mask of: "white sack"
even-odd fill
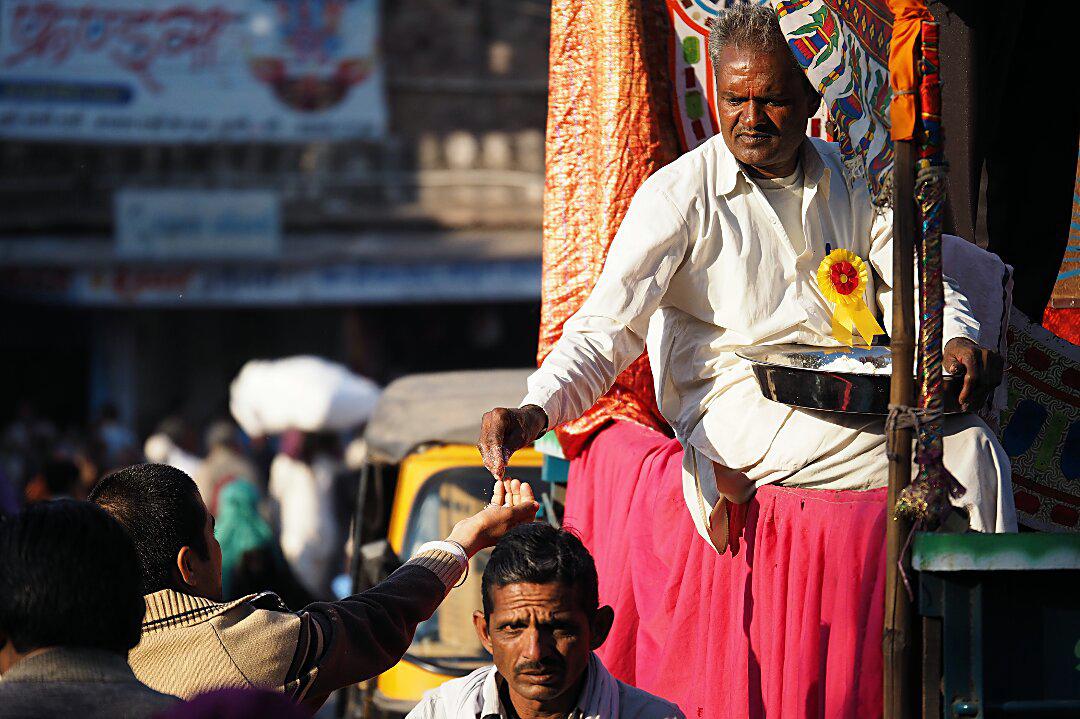
[[[252,360],[245,364],[230,387],[230,411],[241,428],[251,436],[275,434],[292,428],[308,432],[348,430],[362,424],[371,417],[381,390],[370,380],[351,373],[345,367],[315,356],[298,356],[277,360]]]

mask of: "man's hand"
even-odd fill
[[[990,391],[1000,382],[1003,370],[1001,357],[995,353],[984,350],[971,340],[964,338],[954,338],[948,342],[943,351],[943,369],[954,376],[963,377],[963,385],[959,399],[961,407],[964,411],[983,406]]]
[[[529,483],[515,479],[495,481],[492,502],[476,514],[457,523],[447,539],[462,546],[470,558],[484,548],[492,546],[513,527],[533,520],[539,507]]]
[[[484,414],[478,445],[485,467],[489,470],[497,481],[505,479],[506,467],[513,453],[536,440],[540,433],[547,427],[548,419],[544,411],[536,405],[528,405],[518,409],[496,408]]]

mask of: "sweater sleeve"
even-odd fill
[[[376,676],[394,666],[408,649],[418,624],[431,617],[462,572],[455,559],[437,552],[421,555],[411,560],[382,582],[366,591],[339,601],[310,604],[300,612],[300,630],[292,663],[285,677],[284,691],[295,700],[316,710],[332,691]]]

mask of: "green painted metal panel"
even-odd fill
[[[913,567],[918,570],[940,572],[994,570],[1043,570],[1080,569],[1080,534],[1047,533],[999,534],[959,534],[917,533],[913,545]]]
[[[534,448],[539,452],[544,455],[561,459],[565,459],[561,446],[554,431],[548,431],[534,442]]]

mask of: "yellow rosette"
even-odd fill
[[[836,249],[826,256],[817,269],[817,283],[826,299],[835,304],[832,320],[832,331],[835,339],[853,347],[853,328],[857,330],[868,347],[876,335],[885,335],[884,331],[864,301],[864,293],[868,282],[869,272],[865,262],[847,249]]]

